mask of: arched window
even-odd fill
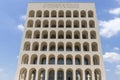
[[[20,71],[19,78],[19,80],[26,80],[27,73],[27,69],[26,68],[22,68]]]
[[[72,39],[72,32],[71,31],[67,31],[66,34],[66,39]]]
[[[79,58],[75,58],[75,63],[76,65],[80,65],[80,59]]]
[[[64,32],[63,31],[59,31],[58,34],[58,39],[64,39]]]
[[[99,57],[100,56],[94,55],[93,58],[93,64],[95,65],[99,65],[100,64]]]
[[[45,11],[44,12],[44,17],[49,17],[49,11],[47,10]]]
[[[72,61],[72,56],[70,55],[68,55],[66,59],[66,64],[68,65],[72,65],[73,64]]]
[[[47,31],[43,31],[42,33],[42,37],[43,39],[47,39],[48,37],[48,32]]]
[[[73,74],[71,70],[67,70],[66,75],[66,80],[73,80]]]
[[[92,20],[90,20],[89,23],[89,27],[91,28],[95,28],[95,22]]]
[[[102,80],[101,73],[100,69],[95,69],[94,73],[95,77],[94,75],[95,79],[96,80]]]
[[[27,23],[27,27],[33,27],[33,20],[29,20]]]
[[[61,54],[60,56],[59,54],[57,63],[60,65],[64,64],[64,58]]]
[[[40,61],[39,64],[46,64],[46,56],[42,54],[40,57]]]
[[[49,24],[48,20],[44,20],[43,23],[43,27],[46,28],[50,25]]]
[[[66,51],[72,51],[72,43],[70,42],[69,41],[66,45]]]
[[[54,9],[51,13],[51,17],[57,17],[57,13]]]
[[[86,17],[86,13],[83,9],[81,12],[81,16],[82,18]]]
[[[50,39],[56,39],[56,32],[55,31],[51,31],[50,34]]]
[[[32,30],[31,32],[30,30],[26,32],[26,34],[25,38],[30,39],[32,36]]]
[[[80,51],[81,49],[81,44],[78,42],[76,42],[74,46],[74,51]]]
[[[96,39],[96,32],[95,31],[91,31],[90,34],[91,39]]]
[[[67,20],[66,23],[66,28],[71,28],[72,26],[71,22],[72,23],[70,20]]]
[[[66,17],[71,17],[71,11],[67,10],[69,11],[66,11]]]
[[[34,39],[39,39],[40,37],[40,30],[39,32],[38,30],[34,32]]]
[[[36,17],[42,17],[42,11],[40,10],[38,11],[37,12]]]
[[[91,11],[88,11],[88,17],[93,17],[94,16],[93,11],[89,10]]]
[[[84,39],[88,39],[88,32],[87,31],[83,31],[82,34],[82,38]]]
[[[59,20],[58,23],[58,27],[60,28],[64,28],[64,21],[63,20]]]
[[[85,80],[92,80],[92,71],[90,69],[86,69],[85,72]]]
[[[98,46],[96,42],[93,42],[91,48],[92,46],[92,51],[98,51]]]
[[[49,64],[55,64],[55,56],[51,55],[49,57]]]
[[[25,42],[24,46],[24,50],[27,51],[31,50],[30,49],[30,42]]]
[[[53,20],[51,22],[51,27],[54,28],[56,27],[56,22],[57,21]]]
[[[45,80],[45,70],[43,69],[41,70],[39,70],[38,80]]]
[[[59,42],[58,45],[58,51],[64,51],[64,46],[63,42]]]
[[[55,43],[53,42],[51,42],[49,46],[50,46],[49,49],[51,51],[55,51],[56,49]]]
[[[82,70],[78,69],[77,71],[76,69],[76,80],[83,80],[82,74]]]
[[[57,73],[57,80],[64,80],[64,72],[61,70],[60,69]]]
[[[84,65],[90,65],[91,63],[91,61],[89,60],[91,60],[89,55],[85,55],[84,58]]]
[[[47,51],[47,43],[45,42],[44,41],[41,45],[41,51]]]
[[[81,27],[83,28],[87,28],[87,21],[83,20],[81,22]]]
[[[83,45],[83,51],[89,51],[89,45],[86,41]]]
[[[34,53],[31,57],[31,64],[37,64],[37,55],[34,55]]]
[[[35,23],[35,27],[37,28],[41,27],[41,21],[39,20],[38,19]]]
[[[25,55],[22,56],[22,59],[21,64],[28,64],[29,58],[29,56],[25,54]]]
[[[61,9],[59,12],[59,17],[64,17],[64,13]]]
[[[32,46],[32,51],[38,51],[39,49],[39,43],[38,42],[34,42]]]
[[[29,17],[34,17],[35,11],[31,10],[29,13]]]
[[[55,73],[54,75],[54,70],[50,70],[52,71],[49,71],[49,79],[47,80],[56,80],[54,79],[55,75],[54,77]]]
[[[74,22],[74,28],[79,28],[79,22],[80,21],[76,20]]]
[[[29,80],[36,80],[36,70],[35,69],[31,69],[29,73]]]
[[[78,17],[79,14],[77,10],[76,9],[73,13],[73,17]]]
[[[75,31],[74,34],[74,39],[80,39],[80,32],[79,31]]]

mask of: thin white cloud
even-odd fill
[[[3,68],[0,68],[0,80],[8,80],[8,75]]]
[[[120,15],[120,8],[116,8],[109,10],[109,13],[115,15]]]
[[[115,73],[119,75],[120,75],[120,65],[117,65],[116,68],[117,69]]]
[[[100,30],[100,35],[104,37],[109,38],[119,33],[120,31],[120,18],[116,18],[112,19],[108,21],[101,21],[99,22]]]
[[[119,54],[115,52],[106,52],[103,56],[105,62],[113,63],[114,62],[120,62],[120,54]]]
[[[120,51],[120,48],[116,47],[113,48],[113,49],[118,51],[119,49]]]
[[[20,31],[24,31],[24,27],[23,24],[18,25],[17,27]]]
[[[20,19],[25,20],[26,19],[26,15],[22,15],[21,17],[20,15]]]

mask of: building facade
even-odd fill
[[[25,23],[25,27],[23,35],[23,38],[20,51],[18,62],[18,66],[15,80],[106,80],[103,62],[102,53],[99,34],[96,14],[95,5],[94,3],[30,3],[28,4],[27,17]]]

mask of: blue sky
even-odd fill
[[[0,43],[0,80],[14,80],[14,78],[17,66],[17,57],[19,53],[21,41],[22,37],[24,20],[27,8],[28,1],[29,2],[43,2],[43,0],[5,0],[1,0],[0,3]],[[99,23],[99,29],[101,38],[101,42],[103,51],[103,55],[106,73],[107,75],[107,80],[120,80],[120,40],[120,35],[119,37],[120,31],[120,0],[56,0],[44,0],[44,2],[95,2],[96,5],[97,15]]]

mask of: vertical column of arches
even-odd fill
[[[29,72],[29,80],[36,80],[36,69],[32,68]]]
[[[34,42],[32,46],[32,51],[38,51],[39,49],[39,43],[38,42]]]
[[[36,14],[36,17],[42,17],[42,11],[40,10],[38,10]]]
[[[55,51],[56,49],[56,47],[55,42],[51,42],[49,46],[49,51]]]
[[[35,23],[35,27],[37,28],[41,27],[41,21],[40,20],[36,20]]]
[[[22,68],[20,71],[19,78],[19,80],[26,80],[27,74],[27,69],[26,68]]]
[[[34,39],[39,39],[40,37],[40,32],[41,31],[38,30],[34,31],[34,37],[33,35]]]
[[[54,9],[52,12],[51,10],[51,17],[57,17],[57,13]]]
[[[58,39],[64,39],[64,33],[61,29],[58,33]]]
[[[28,20],[27,25],[27,27],[31,28],[32,26],[33,28],[33,20]]]
[[[30,57],[26,54],[22,56],[22,59],[21,64],[28,64],[29,58]]]
[[[94,42],[90,45],[92,45],[91,48],[92,46],[92,51],[98,51],[98,46],[96,42]]]
[[[30,30],[29,29],[26,33],[25,38],[30,39],[32,38],[32,31]]]
[[[35,11],[31,10],[29,13],[29,17],[34,17],[35,13]]]
[[[38,58],[36,54],[33,54],[31,57],[31,64],[35,64],[33,65],[37,64]]]
[[[59,42],[58,45],[58,51],[64,51],[64,43],[63,42]]]
[[[30,51],[30,44],[31,46],[30,42],[25,42],[24,45],[24,49],[22,50],[29,51]]]
[[[41,45],[41,51],[47,51],[47,43],[46,42],[42,42]]]
[[[64,21],[63,20],[59,20],[58,23],[58,27],[60,28],[64,28]]]
[[[60,10],[58,13],[59,18],[60,17],[64,17],[64,11]]]

